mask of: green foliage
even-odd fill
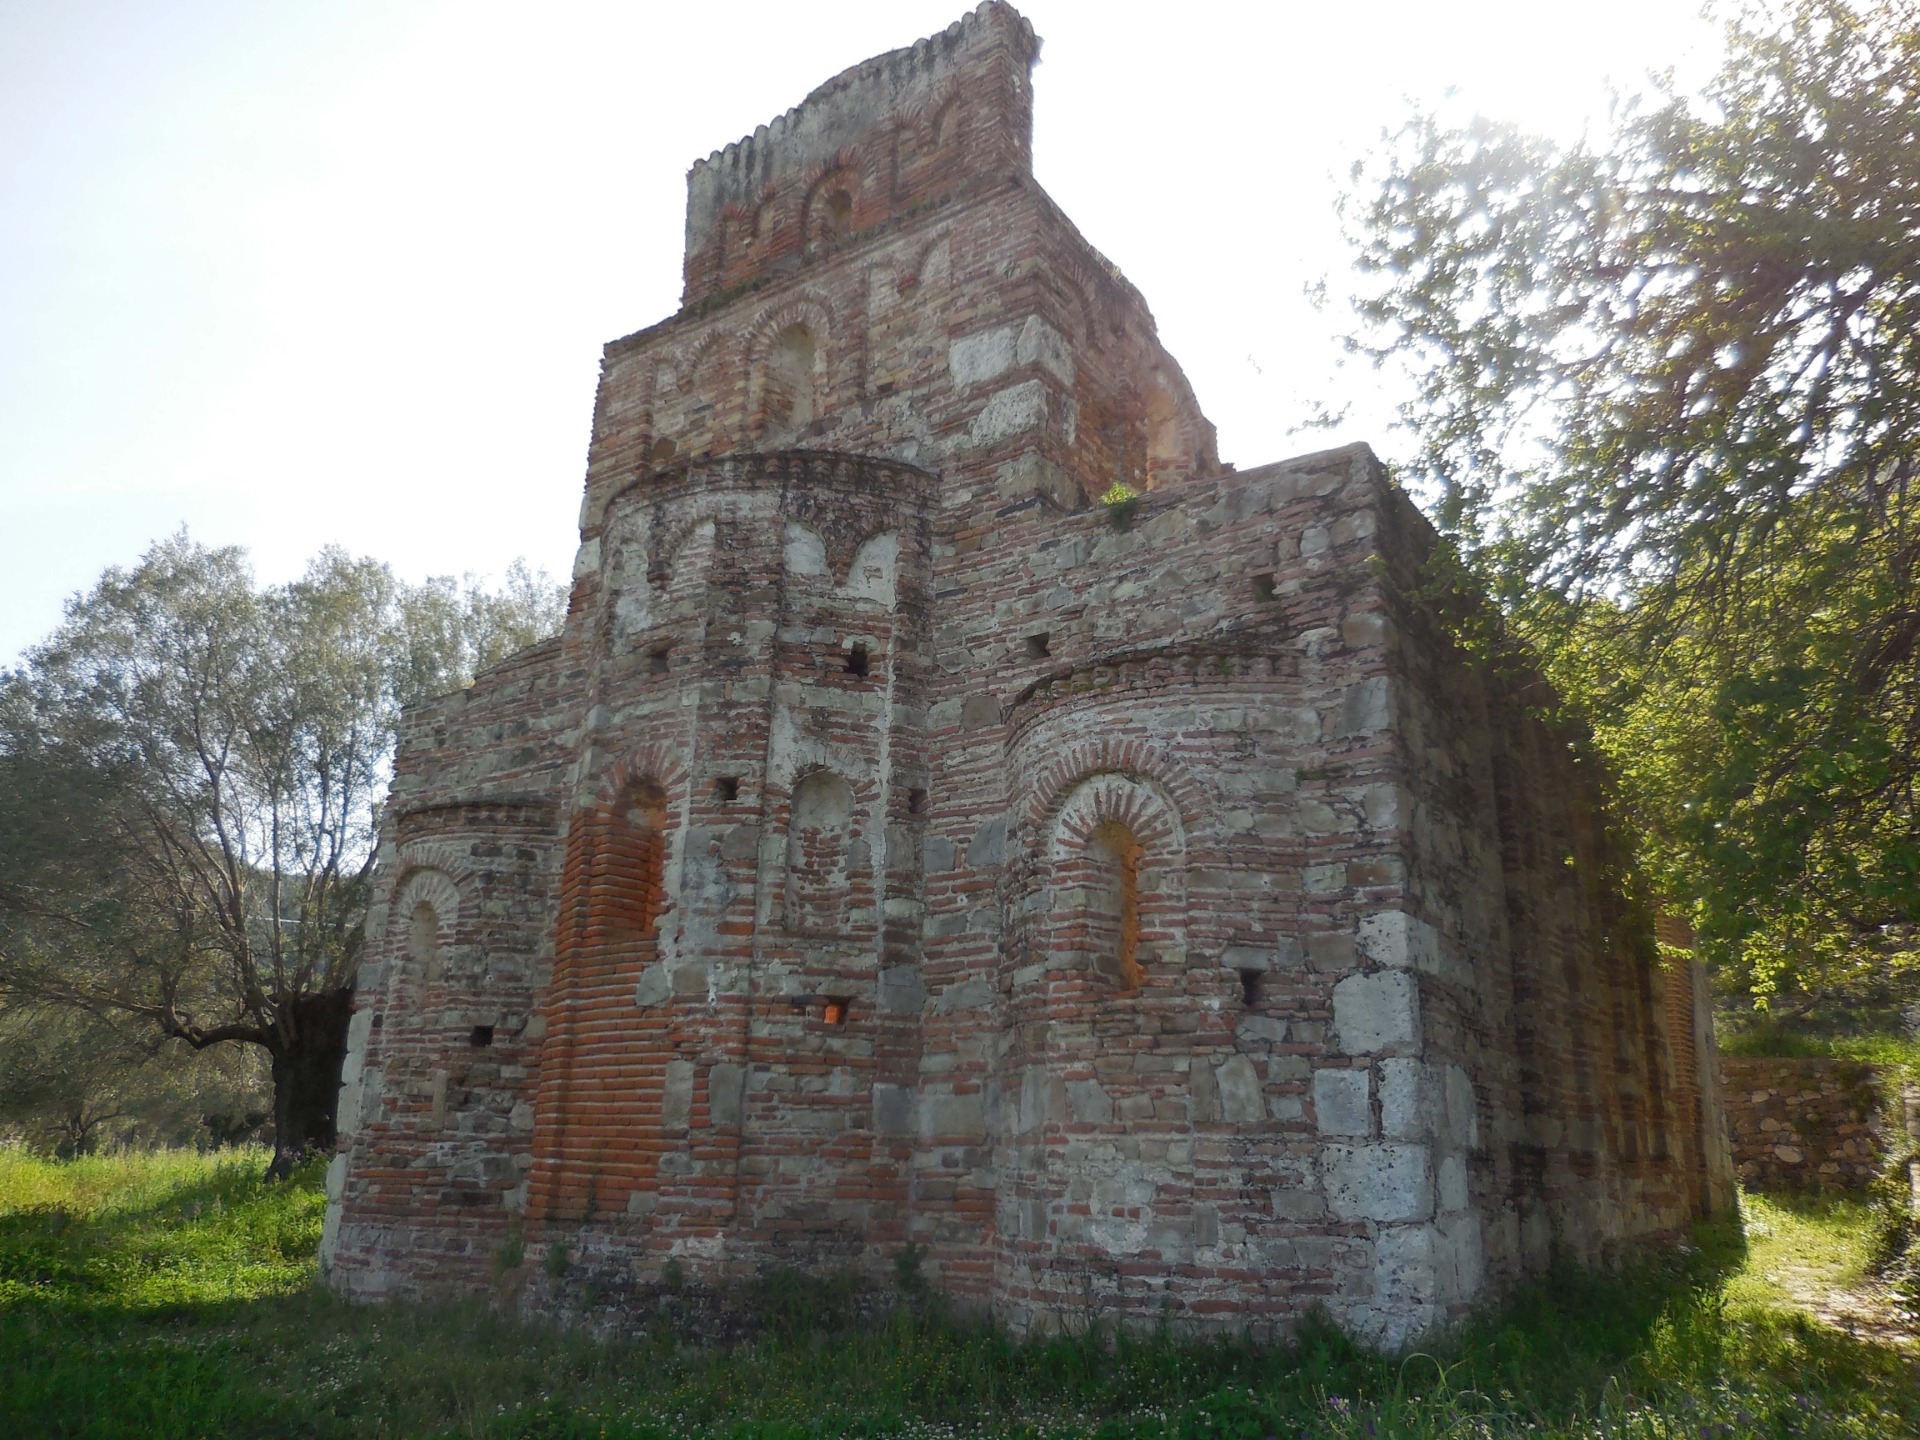
[[[1123,482],[1117,481],[1101,495],[1101,504],[1105,507],[1110,524],[1117,530],[1124,532],[1130,529],[1138,507],[1139,493]]]
[[[66,1157],[88,1154],[100,1146],[183,1144],[251,1133],[260,1128],[271,1108],[266,1076],[256,1052],[228,1050],[196,1052],[123,1017],[49,1006],[17,1005],[0,1009],[0,1129],[13,1129],[35,1147]]]
[[[444,581],[406,587],[384,565],[325,549],[292,584],[257,587],[241,550],[199,547],[182,534],[153,546],[134,568],[108,570],[18,671],[0,675],[0,1011],[56,1007],[95,1018],[136,1017],[157,1034],[199,1049],[234,1042],[260,1046],[275,1058],[277,1128],[282,1155],[329,1137],[333,1087],[320,1058],[340,1051],[368,896],[376,824],[402,705],[469,679],[473,667],[558,625],[559,591],[516,568],[502,594]],[[312,1077],[319,1093],[290,1104],[294,1076]]]
[[[258,1164],[164,1155],[53,1165],[0,1151],[0,1287],[0,1433],[106,1436],[577,1437],[1081,1436],[1243,1440],[1272,1436],[1550,1438],[1743,1434],[1879,1438],[1920,1424],[1920,1388],[1902,1355],[1782,1313],[1764,1292],[1743,1297],[1736,1237],[1716,1233],[1706,1251],[1614,1275],[1567,1273],[1528,1289],[1441,1344],[1396,1361],[1358,1350],[1328,1324],[1310,1321],[1283,1347],[1083,1331],[1021,1342],[998,1330],[902,1309],[883,1326],[825,1332],[795,1293],[793,1326],[735,1350],[692,1350],[668,1335],[600,1342],[578,1330],[516,1323],[484,1307],[348,1306],[313,1288],[311,1253],[321,1213],[317,1170],[281,1186],[260,1182]],[[1760,1206],[1763,1219],[1863,1244],[1858,1206],[1806,1220]]]
[[[1920,13],[1910,3],[1754,2],[1734,11],[1723,68],[1699,97],[1659,88],[1629,100],[1599,139],[1564,148],[1482,120],[1455,129],[1418,119],[1359,181],[1349,218],[1365,283],[1357,349],[1413,382],[1403,418],[1419,444],[1408,478],[1425,491],[1468,567],[1494,595],[1615,770],[1626,809],[1647,837],[1642,860],[1666,894],[1690,901],[1703,946],[1730,988],[1790,1019],[1881,1020],[1920,999],[1920,806],[1920,447]]]

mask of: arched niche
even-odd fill
[[[896,605],[899,544],[897,535],[891,531],[883,531],[867,537],[858,548],[849,567],[843,591],[853,597],[870,601],[891,610]]]
[[[816,419],[818,405],[819,340],[813,329],[801,320],[780,327],[772,336],[763,365],[762,406],[765,432],[770,439],[795,438]]]
[[[396,960],[391,973],[392,988],[418,1005],[426,988],[442,983],[448,975],[460,909],[460,895],[454,880],[441,870],[416,865],[405,874],[389,907],[389,924],[393,932],[390,949]]]
[[[1164,949],[1184,949],[1186,840],[1177,810],[1159,786],[1147,777],[1119,772],[1089,774],[1067,791],[1050,827],[1045,854],[1040,939],[1046,948],[1049,970],[1081,972],[1095,991],[1117,995],[1132,994],[1150,977],[1152,965]]]
[[[825,540],[819,531],[801,522],[787,520],[784,531],[784,562],[787,572],[794,575],[823,576],[829,573]]]
[[[853,883],[853,794],[845,779],[828,769],[814,769],[803,776],[793,791],[788,830],[784,899],[786,928],[794,932],[835,935],[845,928]]]

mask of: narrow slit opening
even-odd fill
[[[1248,1008],[1255,1008],[1259,1002],[1263,972],[1257,970],[1245,969],[1238,972],[1240,985],[1242,1004]]]
[[[846,673],[859,677],[866,677],[870,672],[870,650],[865,642],[856,642],[848,649],[846,663]]]

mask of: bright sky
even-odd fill
[[[57,623],[63,599],[184,523],[201,542],[248,546],[263,579],[288,579],[327,541],[388,560],[405,576],[500,571],[515,557],[568,573],[600,345],[671,314],[677,303],[686,169],[852,63],[944,28],[965,0],[703,5],[525,0],[0,0],[0,666]],[[1332,204],[1347,167],[1416,102],[1450,102],[1567,137],[1604,111],[1608,86],[1672,65],[1699,74],[1715,42],[1689,1],[1373,0],[1366,4],[1026,0],[1022,7],[1045,41],[1036,78],[1036,167],[1041,184],[1144,293],[1219,432],[1221,457],[1245,467],[1357,438],[1394,453],[1373,377],[1335,368],[1337,315],[1315,313],[1302,290],[1324,274],[1337,292],[1346,258]],[[1291,433],[1317,397],[1355,405],[1343,432]]]

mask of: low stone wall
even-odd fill
[[[1833,1059],[1722,1057],[1725,1104],[1736,1168],[1742,1185],[1753,1190],[1861,1189],[1882,1173],[1899,1126],[1887,1112],[1885,1079],[1874,1065]]]

